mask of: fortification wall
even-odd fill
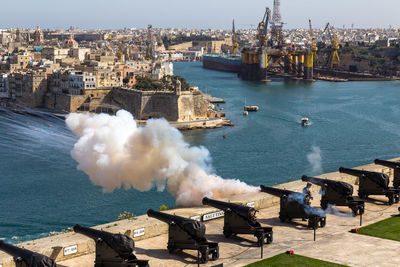
[[[111,90],[109,89],[99,89],[97,90],[89,90],[85,91],[85,95],[78,95],[56,94],[47,94],[45,97],[45,106],[46,108],[58,111],[75,112],[83,108],[84,103],[88,103],[88,107],[84,110],[91,111],[95,110],[98,105],[109,101],[109,97]],[[101,100],[99,101],[93,101],[94,100]],[[92,102],[96,103],[89,103]]]
[[[158,118],[163,117],[170,121],[187,121],[203,119],[207,119],[207,114],[208,102],[200,92],[181,92],[179,95],[174,92],[165,92],[143,91],[131,89],[118,88],[112,91],[111,102],[116,105],[118,105],[122,108],[127,110],[133,114],[135,118],[139,119]]]

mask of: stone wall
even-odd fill
[[[74,112],[86,101],[87,97],[88,96],[82,95],[77,95],[55,94],[48,94],[45,98],[45,107],[56,111],[67,112]]]
[[[178,94],[172,91],[163,92],[145,91],[130,89],[119,88],[113,90],[110,98],[113,105],[118,105],[122,108],[127,110],[133,114],[136,119],[141,119],[158,118],[163,117],[170,121],[188,121],[198,119],[207,119],[207,114],[208,102],[200,92],[195,90],[182,92]]]
[[[109,101],[108,95],[110,94],[110,88],[105,90],[86,90],[84,95],[76,95],[58,94],[48,93],[45,98],[45,107],[53,110],[66,112],[87,111],[95,111],[98,107],[104,103]]]
[[[106,110],[113,113],[120,109],[124,109],[132,113],[135,119],[145,120],[151,118],[164,118],[170,121],[186,122],[196,120],[203,120],[207,119],[208,100],[197,90],[185,91],[178,93],[171,91],[162,91],[158,92],[152,91],[144,91],[132,89],[120,88],[116,88],[111,90],[86,90],[84,95],[73,95],[48,93],[45,98],[45,107],[53,110],[67,112],[85,111],[98,112]]]

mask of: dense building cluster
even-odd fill
[[[232,30],[158,29],[150,25],[144,29],[127,28],[120,30],[80,30],[73,28],[66,30],[42,30],[39,26],[34,30],[7,29],[0,31],[0,98],[3,104],[5,99],[31,107],[45,107],[51,109],[69,111],[84,110],[94,102],[98,106],[99,99],[104,99],[115,88],[131,88],[135,85],[137,76],[149,78],[154,81],[160,81],[165,75],[173,76],[173,61],[190,61],[201,60],[204,53],[232,53]],[[345,48],[341,55],[344,59],[342,68],[346,70],[353,68],[365,72],[379,72],[394,76],[398,71],[396,64],[400,58],[399,45],[400,29],[344,29],[333,29],[341,48]],[[283,30],[283,40],[285,44],[310,47],[310,33],[308,29]],[[241,48],[254,45],[256,41],[256,30],[243,30],[236,30],[238,42]],[[329,47],[332,35],[324,29],[316,29],[313,34],[319,48]],[[394,48],[378,53],[374,51],[358,51],[348,47]],[[321,61],[326,58],[321,54]],[[103,106],[114,104],[108,103]]]
[[[43,107],[48,109],[68,112],[75,111],[102,111],[113,112],[123,107],[123,103],[119,104],[114,103],[110,100],[113,90],[133,88],[136,82],[136,77],[147,78],[154,81],[160,80],[165,76],[173,76],[173,66],[171,62],[161,57],[158,52],[157,38],[151,36],[150,28],[146,31],[151,41],[139,45],[133,34],[120,34],[116,32],[95,32],[77,31],[73,29],[58,32],[48,31],[42,31],[39,26],[35,31],[18,29],[0,30],[0,101],[2,105],[19,104],[34,108]]]

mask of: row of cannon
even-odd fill
[[[354,216],[364,214],[364,200],[371,195],[383,195],[388,197],[388,205],[399,202],[400,188],[400,163],[376,159],[374,163],[394,169],[394,176],[393,187],[389,187],[389,176],[383,173],[339,167],[339,172],[348,174],[359,178],[358,198],[353,196],[353,186],[345,182],[319,178],[303,175],[301,180],[308,183],[303,192],[298,192],[261,185],[261,191],[276,196],[280,198],[280,206],[279,219],[283,222],[288,222],[294,219],[299,218],[308,221],[307,227],[314,229],[314,239],[315,237],[315,229],[326,226],[326,214],[319,209],[326,210],[330,205],[339,206],[347,206],[351,209]],[[219,258],[219,247],[217,242],[211,242],[206,239],[206,225],[200,221],[157,211],[151,209],[147,211],[147,215],[169,224],[167,250],[171,253],[185,249],[198,251],[198,263],[205,263]],[[133,254],[134,248],[134,240],[126,235],[122,234],[116,234],[76,225],[72,228],[76,232],[94,239],[96,246],[94,267],[109,267],[148,266],[148,260],[140,260]],[[273,242],[273,227],[264,227],[257,221],[256,214],[257,210],[249,206],[216,200],[205,197],[201,203],[224,211],[224,218],[223,235],[227,238],[239,234],[249,234],[255,237],[257,246],[262,247]],[[56,263],[47,256],[0,241],[0,250],[13,256],[17,267],[55,267]],[[311,184],[321,186],[321,208],[311,206],[312,197],[309,190]]]

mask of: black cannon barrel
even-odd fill
[[[293,194],[301,194],[301,193],[293,191],[282,189],[280,189],[272,187],[261,185],[260,184],[261,191],[266,193],[271,194],[275,196],[281,197],[285,195],[287,196]]]
[[[384,160],[376,159],[374,161],[375,164],[384,166],[395,169],[396,168],[400,168],[400,162],[396,162]]]
[[[190,219],[175,215],[172,215],[165,213],[153,210],[154,209],[149,209],[147,212],[147,216],[155,218],[169,224],[169,225],[174,224],[178,225],[181,229],[185,231],[190,235],[196,240],[200,241],[204,241],[205,239],[205,234],[206,228],[204,224],[202,222],[195,220]]]
[[[21,258],[28,266],[43,267],[56,267],[56,265],[54,261],[48,257],[44,255],[25,249],[17,247],[0,240],[0,250],[6,252],[6,253],[11,255],[15,258]]]
[[[162,221],[169,224],[173,223],[177,224],[181,224],[187,221],[195,221],[190,219],[176,215],[172,215],[170,214],[157,211],[153,210],[154,209],[150,209],[147,211],[147,215],[150,217],[152,217]]]
[[[132,255],[134,248],[134,240],[125,235],[121,234],[115,234],[104,231],[98,230],[92,228],[84,227],[78,224],[73,227],[74,231],[89,237],[95,240],[101,239],[110,247],[124,259],[128,259],[132,257]]]
[[[335,191],[344,195],[352,195],[353,193],[353,186],[347,183],[341,181],[337,181],[328,179],[325,179],[303,175],[301,179],[303,180],[301,181],[309,182],[322,187],[327,186],[331,189]]]
[[[389,182],[389,178],[390,177],[385,174],[378,172],[376,172],[361,170],[352,169],[340,167],[339,172],[359,177],[365,177],[377,184],[383,189],[387,189],[388,187]]]
[[[204,197],[202,201],[203,204],[206,205],[214,207],[225,211],[229,209],[234,212],[239,214],[245,217],[254,217],[255,215],[255,210],[254,208],[243,205],[233,203],[225,202],[207,198],[208,197]]]
[[[353,169],[349,168],[340,167],[339,170],[340,173],[345,173],[350,175],[357,176],[373,174],[374,172],[362,170]]]
[[[323,186],[328,181],[333,181],[331,180],[323,179],[315,177],[304,175],[301,178],[302,182],[303,181],[312,183],[316,185]]]

